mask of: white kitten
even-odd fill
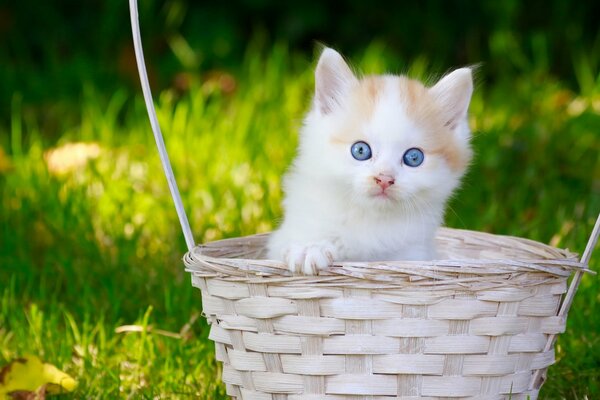
[[[331,49],[324,49],[315,71],[316,87],[313,105],[306,118],[301,133],[298,155],[285,179],[284,219],[280,228],[271,235],[268,245],[269,258],[284,260],[292,271],[312,274],[334,261],[428,260],[435,257],[434,240],[435,232],[442,222],[446,201],[457,186],[471,158],[467,112],[473,88],[471,70],[466,68],[455,70],[430,88],[406,77],[388,75],[357,78],[337,52]]]

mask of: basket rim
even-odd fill
[[[263,282],[267,280],[273,283],[335,285],[358,284],[362,287],[401,286],[435,286],[440,288],[449,286],[482,284],[486,286],[505,286],[506,279],[514,279],[519,275],[533,273],[539,275],[534,281],[539,283],[540,279],[568,278],[575,271],[594,273],[587,266],[580,262],[576,254],[567,249],[561,249],[526,238],[453,228],[439,228],[437,240],[454,241],[465,246],[472,246],[514,248],[540,257],[507,259],[499,258],[465,258],[443,259],[428,261],[383,261],[363,262],[347,261],[334,263],[314,276],[293,275],[282,261],[239,257],[230,251],[224,251],[220,257],[210,254],[222,248],[229,249],[236,248],[250,250],[258,243],[263,243],[270,233],[265,233],[221,240],[198,245],[184,255],[183,259],[187,271],[194,275],[206,278],[215,277],[226,280],[251,282]],[[518,281],[520,286],[529,284],[531,277],[524,281]]]

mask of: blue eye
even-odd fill
[[[424,155],[422,151],[420,149],[416,148],[411,148],[404,153],[403,157],[403,161],[405,165],[412,167],[417,167],[421,165],[423,163],[424,159]]]
[[[372,154],[370,146],[365,142],[361,141],[358,141],[351,146],[351,153],[353,157],[357,160],[362,161],[372,158]]]

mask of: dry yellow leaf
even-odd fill
[[[37,356],[27,356],[12,361],[0,370],[0,399],[10,399],[14,393],[22,397],[24,393],[31,393],[33,398],[44,398],[46,393],[51,394],[70,392],[74,390],[78,383],[70,376],[57,368],[53,364],[43,363]]]

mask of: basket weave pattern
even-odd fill
[[[554,363],[554,348],[544,352],[550,336],[565,331],[565,319],[557,314],[570,272],[583,268],[575,254],[524,239],[442,228],[438,236],[438,252],[447,260],[431,262],[339,263],[315,277],[291,276],[280,263],[262,259],[266,235],[220,241],[197,247],[186,255],[184,261],[192,276],[192,284],[202,290],[203,310],[211,325],[210,338],[215,342],[217,359],[223,363],[223,378],[229,395],[240,400],[437,399],[535,399],[543,381],[533,382],[535,370],[544,370]]]

